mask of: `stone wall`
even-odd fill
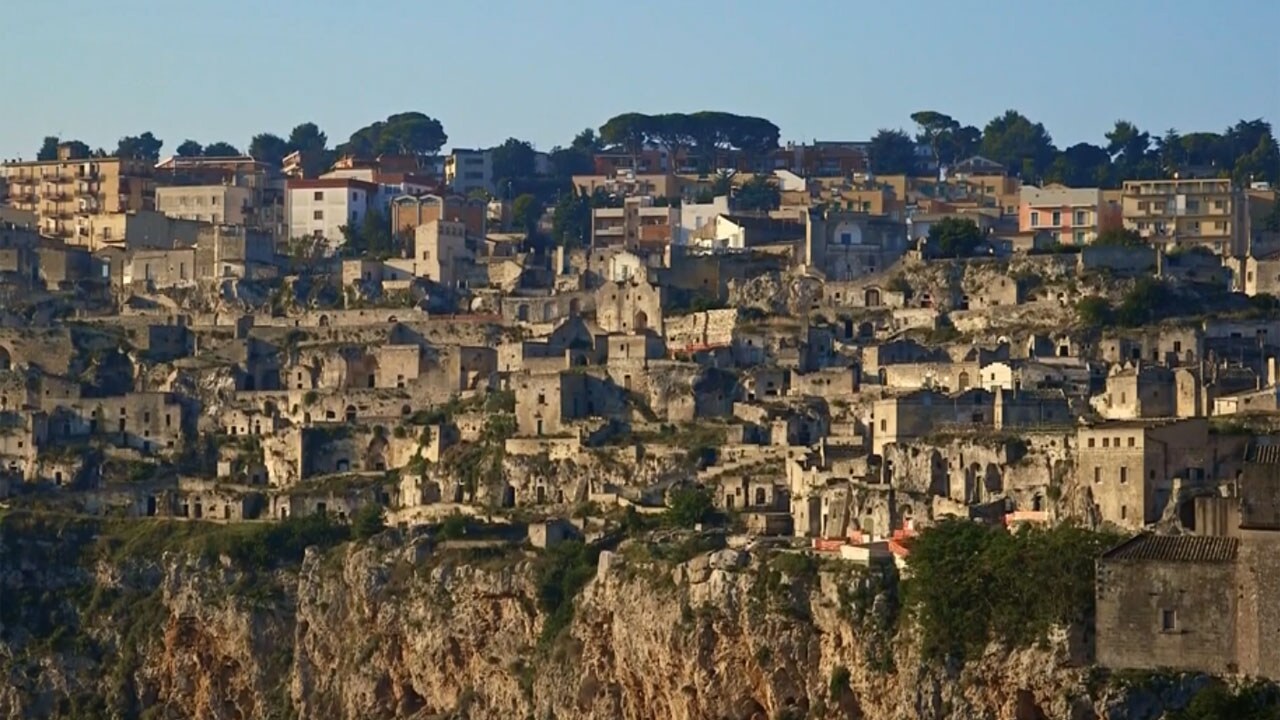
[[[671,317],[666,320],[666,345],[673,351],[702,346],[727,346],[732,344],[739,320],[739,311],[735,308],[696,312],[685,315]]]

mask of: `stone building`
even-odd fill
[[[664,334],[663,313],[666,298],[664,288],[641,279],[634,279],[624,282],[606,282],[596,291],[596,322],[605,332],[644,333],[651,330],[660,335]]]
[[[1176,498],[1180,488],[1202,484],[1214,473],[1216,458],[1210,443],[1208,422],[1203,418],[1194,419],[1153,421],[1117,421],[1079,428],[1077,435],[1077,483],[1090,491],[1099,518],[1122,527],[1137,528],[1158,521]]]
[[[847,281],[885,269],[902,257],[907,248],[907,238],[905,225],[889,218],[849,212],[811,210],[805,217],[807,221],[803,255],[804,263],[832,280]]]
[[[1196,506],[1197,536],[1140,535],[1099,558],[1096,590],[1098,663],[1114,669],[1166,669],[1280,679],[1280,648],[1275,630],[1280,626],[1280,446],[1256,446],[1251,448],[1233,497],[1205,497]]]
[[[1139,362],[1113,365],[1106,381],[1106,392],[1091,399],[1091,405],[1103,418],[1120,420],[1127,419],[1173,417],[1178,415],[1178,405],[1174,372],[1167,368]]]

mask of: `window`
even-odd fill
[[[841,233],[840,240],[841,244],[846,246],[852,244],[852,233]]]
[[[212,198],[211,196],[211,203],[209,203],[213,206],[218,206],[219,204],[219,199],[217,196],[213,196]]]
[[[1119,470],[1119,479],[1121,484],[1127,484],[1128,478],[1127,467],[1121,467]]]
[[[1122,520],[1127,520],[1127,506],[1123,504],[1120,508],[1120,515]]]
[[[880,428],[881,432],[887,432],[887,420],[883,419],[881,419],[880,424]]]
[[[1199,207],[1199,200],[1188,200],[1186,203],[1186,210],[1189,212],[1198,212],[1200,208]]]
[[[1128,439],[1128,447],[1135,447],[1136,445],[1136,440],[1134,436],[1130,436]]]
[[[1161,609],[1161,628],[1163,632],[1175,632],[1177,629],[1177,622],[1176,611],[1167,609]]]
[[[1087,222],[1088,212],[1083,210],[1074,211],[1073,225],[1085,225]]]
[[[313,201],[323,201],[324,197],[323,191],[315,191],[313,195]]]
[[[1214,200],[1213,203],[1213,210],[1224,210],[1224,200]]]
[[[313,220],[323,220],[323,210],[317,210],[313,212]]]
[[[1104,437],[1102,440],[1102,447],[1106,448],[1110,447],[1110,439]]]
[[[1227,227],[1227,223],[1223,221],[1214,221],[1213,226],[1214,230],[1219,231],[1225,231]]]
[[[1101,467],[1095,465],[1094,470],[1094,480],[1095,484],[1099,484],[1101,481]]]
[[[1038,227],[1040,223],[1039,222],[1039,212],[1033,210],[1030,214],[1030,223],[1032,227]]]
[[[1061,225],[1061,211],[1053,211],[1051,216],[1052,218],[1052,225],[1056,227],[1057,226]]]
[[[1148,201],[1140,201],[1137,205],[1138,211],[1146,211],[1149,209],[1149,205]]]
[[[1076,230],[1073,234],[1073,238],[1074,244],[1081,245],[1085,243],[1086,239],[1086,232],[1082,230]]]
[[[1087,447],[1091,448],[1095,447],[1095,438],[1090,437],[1092,438],[1088,438],[1087,443]]]

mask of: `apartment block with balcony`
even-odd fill
[[[652,197],[628,197],[621,208],[595,208],[592,212],[592,246],[623,246],[629,248],[645,247],[655,250],[671,243],[673,233],[680,225],[680,209],[667,206],[654,206]]]
[[[1023,186],[1019,192],[1018,220],[1020,233],[1049,232],[1054,241],[1063,245],[1080,246],[1092,243],[1102,232],[1122,226],[1121,207],[1103,197],[1103,191],[1097,188],[1070,188],[1058,185],[1045,187]]]
[[[73,146],[65,144],[58,148],[58,159],[47,161],[20,161],[3,164],[0,170],[9,186],[10,204],[15,208],[35,213],[42,234],[75,242],[77,226],[83,226],[85,219],[103,213],[131,212],[151,209],[154,205],[154,187],[151,164],[146,160],[76,156]]]
[[[1173,247],[1201,246],[1223,256],[1239,256],[1244,255],[1247,235],[1244,218],[1245,205],[1240,192],[1229,179],[1175,179],[1167,180],[1127,181],[1123,184],[1122,201],[1123,226],[1157,243]]]

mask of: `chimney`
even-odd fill
[[[1277,360],[1275,356],[1270,356],[1267,358],[1266,371],[1266,387],[1274,387],[1277,383]]]

